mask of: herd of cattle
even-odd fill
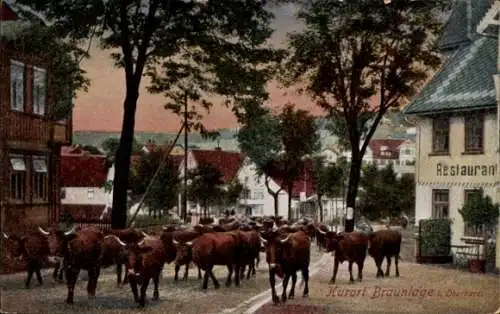
[[[76,228],[66,231],[55,228],[45,230],[40,227],[23,236],[3,234],[9,255],[13,258],[25,259],[29,268],[25,284],[28,289],[34,272],[39,283],[43,284],[40,270],[48,260],[55,264],[53,278],[62,281],[65,270],[68,291],[66,302],[73,303],[75,285],[81,269],[88,271],[87,290],[89,297],[95,296],[96,288],[101,269],[116,265],[117,283],[119,287],[129,282],[135,301],[141,306],[145,305],[147,286],[152,279],[154,286],[153,301],[159,297],[158,284],[165,263],[175,263],[175,281],[181,266],[185,265],[184,280],[188,277],[189,264],[194,263],[198,268],[198,279],[202,279],[201,270],[205,271],[201,288],[207,289],[209,276],[216,290],[220,286],[212,271],[215,265],[227,266],[228,271],[226,286],[231,286],[233,275],[236,287],[243,278],[249,279],[256,274],[260,252],[265,252],[269,270],[269,279],[272,290],[272,299],[275,304],[281,302],[275,290],[275,275],[283,279],[282,303],[287,300],[287,286],[291,277],[292,281],[288,299],[293,299],[298,270],[301,271],[304,284],[303,296],[307,297],[309,288],[310,243],[315,240],[319,249],[334,253],[334,268],[331,283],[335,282],[339,263],[349,262],[350,282],[354,281],[352,274],[352,264],[356,263],[358,267],[358,280],[362,281],[362,271],[367,252],[373,257],[377,267],[377,277],[384,276],[381,266],[383,259],[387,257],[387,268],[384,275],[388,276],[392,256],[395,260],[396,276],[399,276],[398,261],[402,237],[400,231],[388,228],[379,231],[339,233],[330,231],[327,225],[303,219],[292,224],[280,218],[268,217],[250,219],[222,218],[216,223],[184,227],[173,225],[164,226],[159,235],[148,234],[136,228],[104,232],[92,227]],[[126,267],[122,282],[122,266]]]

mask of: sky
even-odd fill
[[[96,44],[90,50],[90,59],[82,61],[82,67],[86,70],[91,83],[88,92],[79,92],[76,99],[73,117],[73,126],[75,131],[98,131],[117,132],[121,130],[123,114],[123,103],[125,92],[125,79],[123,69],[115,68],[109,56],[109,51],[100,50]],[[160,95],[149,94],[146,90],[147,78],[143,78],[141,86],[136,115],[136,131],[149,132],[176,132],[180,126],[180,118],[174,114],[164,109],[166,99]],[[295,103],[298,108],[309,110],[315,116],[323,113],[306,95],[300,95],[293,89],[285,90],[279,87],[275,82],[269,84],[268,89],[270,96],[270,103],[272,107],[279,108],[289,102]],[[301,28],[299,23],[293,19],[295,9],[293,5],[286,5],[272,10],[275,15],[274,27],[275,31],[271,40],[274,45],[283,47],[287,33],[295,31]],[[209,114],[204,113],[204,124],[208,129],[229,128],[237,127],[236,119],[230,109],[216,104],[211,110]]]

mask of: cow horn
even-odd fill
[[[267,240],[261,237],[260,238],[261,242],[265,244],[267,243]]]
[[[4,232],[2,233],[4,238],[7,239],[9,239],[9,236]]]
[[[187,246],[191,247],[193,243],[191,242],[193,241],[189,241],[185,243]]]
[[[141,234],[145,237],[150,237],[148,234],[141,230]]]
[[[119,237],[115,235],[115,237],[117,241],[121,246],[126,247],[126,243],[125,243],[122,241],[121,241]]]
[[[326,232],[321,230],[322,229],[317,228],[317,231],[323,235],[326,235]]]
[[[141,246],[145,244],[145,240],[143,240],[137,244],[139,245],[137,246]]]
[[[281,243],[285,243],[289,240],[290,236],[289,234],[285,239],[281,240],[280,239]]]
[[[49,235],[49,232],[45,231],[44,229],[39,226],[38,225],[38,229],[42,234],[46,235]]]
[[[76,227],[77,226],[73,226],[72,229],[64,233],[66,236],[70,235],[75,233]]]
[[[179,242],[173,239],[174,240],[172,240],[174,245],[178,245],[179,243]]]

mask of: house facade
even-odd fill
[[[105,187],[108,177],[108,168],[105,155],[91,155],[85,152],[79,151],[73,151],[69,152],[65,151],[61,156],[61,200],[62,214],[66,217],[70,216],[72,221],[81,221],[90,222],[98,220],[103,212],[109,204],[111,191],[108,191]]]
[[[500,202],[499,147],[499,139],[497,105],[493,75],[497,73],[498,38],[481,36],[475,32],[477,24],[488,11],[489,5],[487,0],[457,2],[438,42],[440,48],[447,59],[442,68],[404,111],[416,123],[417,131],[416,192],[416,221],[428,218],[450,218],[452,222],[452,244],[463,244],[464,236],[474,236],[474,230],[465,225],[458,211],[472,194],[482,190],[496,202]],[[471,7],[475,7],[471,14],[466,14]],[[467,17],[465,22],[462,17]]]
[[[34,55],[30,55],[13,47],[13,43],[25,29],[37,22],[43,27],[43,22],[34,20],[27,21],[26,17],[30,13],[24,12],[9,1],[3,1],[0,5],[0,23],[2,23],[2,43],[0,49],[0,108],[0,178],[1,229],[7,232],[20,230],[20,228],[31,228],[37,225],[45,226],[57,222],[60,208],[60,146],[71,143],[72,125],[71,117],[61,121],[52,121],[47,116],[55,99],[48,76],[50,70]]]

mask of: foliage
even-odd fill
[[[217,168],[212,165],[204,163],[200,163],[196,169],[192,170],[188,173],[188,177],[191,182],[188,187],[188,198],[200,204],[204,210],[204,214],[207,215],[209,207],[212,205],[218,204],[223,197],[224,193],[223,185],[222,174]]]
[[[419,1],[414,3],[402,0],[395,0],[386,6],[382,0],[326,0],[303,2],[297,17],[306,24],[304,30],[289,35],[289,47],[291,53],[284,63],[283,80],[286,85],[300,84],[314,99],[317,105],[325,110],[329,118],[336,119],[340,125],[335,126],[342,140],[348,137],[351,154],[351,166],[347,200],[347,206],[354,206],[360,178],[361,162],[371,139],[384,114],[392,108],[400,107],[406,100],[410,99],[425,82],[431,70],[439,67],[440,59],[433,41],[441,26],[439,12],[449,0]]]
[[[67,38],[74,43],[81,43],[97,37],[102,48],[111,50],[115,65],[123,68],[125,76],[124,114],[119,147],[116,154],[112,222],[113,228],[123,228],[126,224],[126,196],[128,183],[130,159],[135,126],[135,117],[142,77],[149,76],[151,83],[151,91],[164,94],[175,107],[180,105],[179,98],[186,97],[209,109],[208,95],[222,95],[233,110],[237,110],[246,99],[254,97],[265,100],[267,96],[265,85],[273,73],[272,67],[282,54],[265,46],[272,33],[271,24],[273,16],[266,7],[269,1],[253,0],[238,1],[232,0],[220,0],[216,1],[154,0],[123,1],[117,0],[57,0],[17,0],[43,15],[54,24],[54,33],[60,38]]]
[[[359,208],[362,213],[370,219],[377,219],[383,217],[399,215],[403,211],[412,215],[414,211],[415,181],[413,174],[405,174],[398,178],[391,164],[381,169],[372,164],[368,164],[363,167],[363,175],[360,180],[361,189],[359,199]]]
[[[233,183],[229,184],[222,194],[222,198],[220,204],[221,205],[225,207],[231,206],[237,203],[242,193],[244,188],[242,184],[238,182],[231,182]]]
[[[163,150],[152,152],[146,154],[142,154],[140,159],[136,166],[132,168],[129,184],[132,199],[138,199],[145,193],[148,186],[151,182],[152,185],[143,203],[150,209],[150,213],[154,216],[164,213],[168,210],[177,205],[177,200],[179,187],[178,170],[171,158],[168,159],[153,182],[151,181],[154,175],[160,166],[165,154]]]
[[[101,144],[102,149],[103,149],[108,157],[113,157],[115,156],[119,146],[120,139],[115,137],[111,137],[104,139],[104,140]],[[140,152],[142,148],[142,146],[138,143],[136,139],[134,137],[132,148],[132,154],[136,154]]]
[[[423,219],[419,221],[419,236],[420,256],[426,257],[435,256],[450,256],[451,232],[451,221],[448,219]]]
[[[500,204],[494,204],[490,196],[486,195],[482,193],[472,194],[468,199],[466,203],[459,211],[465,223],[475,227],[483,227],[481,226],[491,227],[496,226],[498,222],[498,218],[500,214]]]
[[[93,155],[102,155],[102,153],[97,147],[90,145],[82,145],[81,148],[82,150],[87,152]]]
[[[17,36],[8,43],[2,43],[12,45],[12,49],[36,56],[38,60],[47,70],[47,79],[49,83],[50,91],[47,101],[56,101],[52,104],[48,104],[48,109],[47,116],[53,120],[61,120],[67,118],[71,115],[73,107],[73,100],[76,96],[78,90],[87,91],[90,81],[85,75],[86,73],[80,66],[80,62],[88,56],[87,52],[81,49],[73,43],[59,39],[55,34],[52,27],[39,25],[34,23]],[[2,37],[2,41],[9,40]]]

